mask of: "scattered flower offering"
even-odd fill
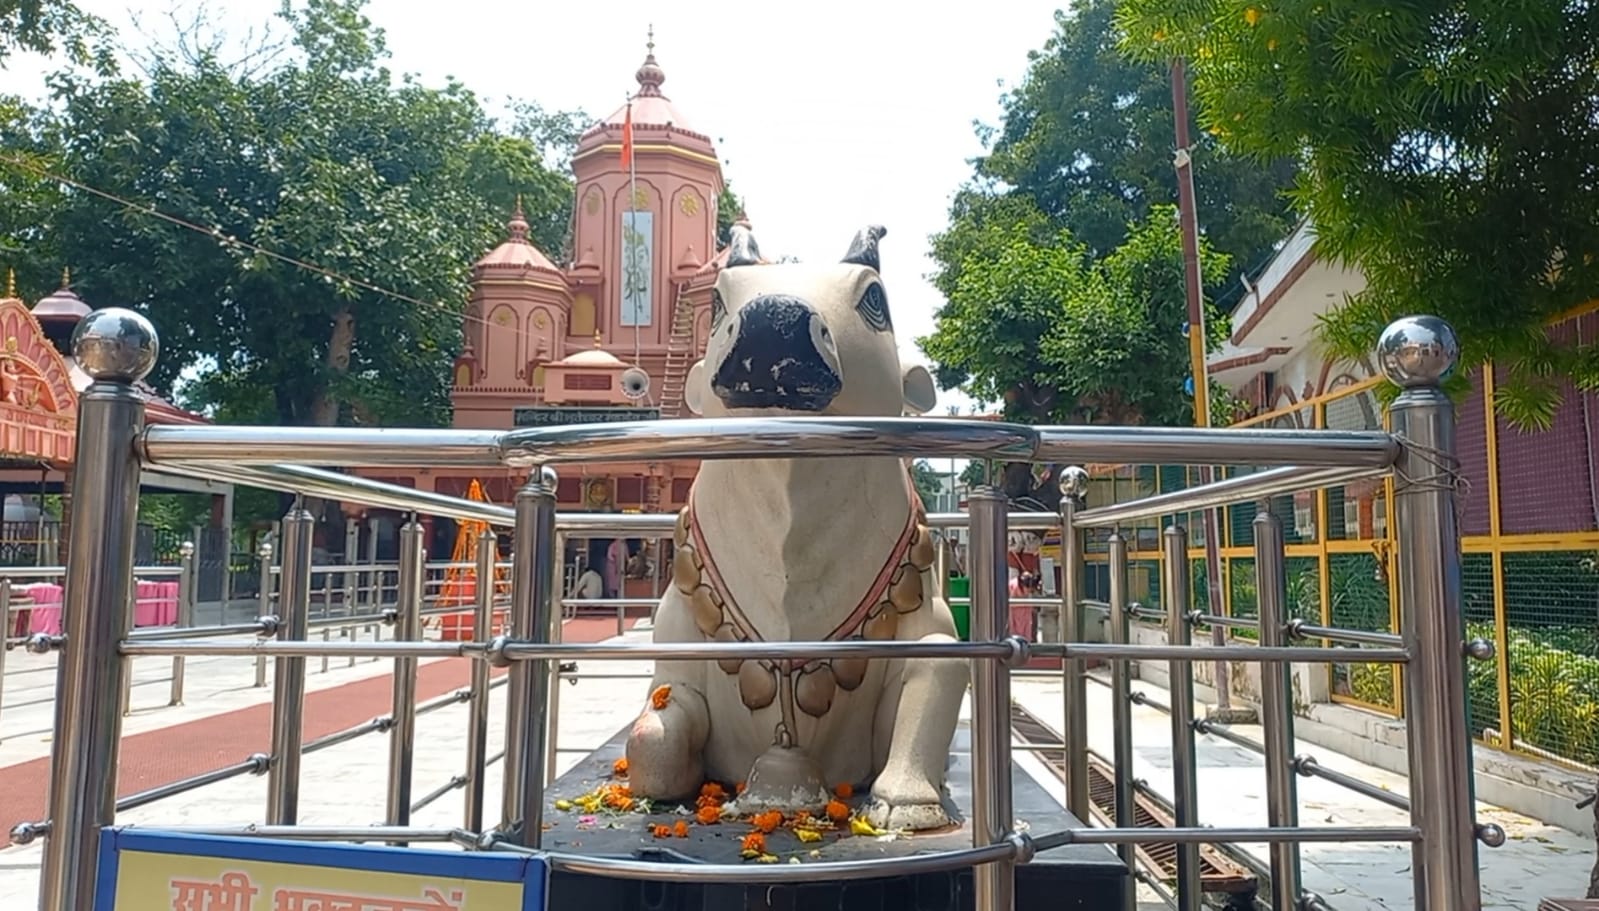
[[[657,711],[663,710],[670,704],[671,690],[671,685],[662,685],[655,689],[650,695],[650,701],[653,708]]]

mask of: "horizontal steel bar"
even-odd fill
[[[318,841],[339,841],[362,842],[390,841],[425,842],[456,842],[463,837],[472,834],[456,829],[441,829],[392,826],[315,826],[293,825],[251,825],[228,827],[145,825],[126,828],[162,833],[235,837],[279,838]]]
[[[892,858],[790,864],[727,864],[669,863],[536,851],[503,842],[494,842],[492,850],[536,854],[547,859],[553,871],[627,880],[643,880],[694,883],[734,883],[765,884],[848,881],[951,871],[1014,858],[1017,849],[1010,843],[1003,841],[984,847]]]
[[[1319,778],[1376,801],[1406,812],[1410,811],[1410,802],[1406,796],[1389,791],[1370,783],[1338,771],[1322,766],[1314,756],[1300,755],[1291,760],[1290,764],[1294,771],[1303,776]]]
[[[1404,649],[1359,649],[1302,647],[1223,646],[1195,645],[1191,646],[1066,643],[1030,643],[1029,650],[1031,657],[1100,659],[1107,660],[1174,660],[1314,663],[1406,663],[1410,658],[1409,652]]]
[[[1035,849],[1042,850],[1077,844],[1212,844],[1235,843],[1255,844],[1363,842],[1368,843],[1406,843],[1420,840],[1420,830],[1414,827],[1390,826],[1386,827],[1294,827],[1272,828],[1218,827],[1089,828],[1066,830],[1034,838]]]
[[[676,529],[677,517],[675,513],[646,513],[624,514],[584,513],[557,513],[555,531],[578,537],[586,536],[626,535],[667,537]]]
[[[869,456],[986,459],[1031,461],[1039,437],[1034,428],[1008,423],[942,418],[787,417],[736,417],[579,425],[510,431],[501,438],[501,451],[507,464],[519,466],[577,461],[602,462],[688,458],[706,460]]]
[[[66,573],[65,567],[56,565],[50,566],[20,567],[0,567],[0,579],[42,578],[46,579],[63,577]],[[133,575],[137,577],[170,576],[182,574],[182,568],[177,566],[143,566],[134,568]],[[14,593],[14,597],[21,598],[23,593]]]
[[[267,770],[267,756],[258,755],[225,767],[198,774],[127,796],[118,800],[116,806],[118,812],[136,809],[161,800],[249,773],[262,774]]]
[[[1399,647],[1403,645],[1403,637],[1392,633],[1356,630],[1297,623],[1290,623],[1287,628],[1289,634],[1296,638],[1306,640],[1317,639],[1363,645],[1370,645],[1390,647]]]
[[[658,643],[644,644],[573,643],[537,644],[509,641],[496,651],[508,660],[573,659],[620,660],[712,660],[736,657],[748,660],[769,660],[838,658],[977,659],[1010,660],[1017,652],[1011,643],[895,641],[848,640],[842,641]]]
[[[165,463],[208,462],[232,465],[272,465],[279,463],[296,465],[425,467],[430,466],[477,467],[501,465],[500,442],[503,431],[486,430],[216,425],[156,425],[146,428],[139,443],[144,461],[159,465]]]
[[[120,652],[128,656],[270,656],[313,657],[436,658],[481,655],[484,650],[483,644],[470,642],[425,642],[366,641],[346,642],[287,641],[269,639],[250,642],[229,642],[219,643],[207,640],[182,640],[162,642],[122,642]]]
[[[259,620],[253,622],[216,626],[155,628],[147,628],[135,630],[129,633],[129,642],[148,642],[220,637],[238,635],[258,635],[266,628]]]
[[[1211,735],[1240,747],[1261,756],[1265,756],[1265,748],[1262,743],[1246,736],[1233,731],[1226,725],[1203,718],[1199,718],[1194,721],[1194,728],[1197,733]]]
[[[1058,530],[1061,523],[1059,514],[1051,512],[1012,512],[1007,514],[1007,528],[1012,531],[1023,530]],[[968,514],[959,512],[931,513],[926,516],[928,527],[938,529],[966,529],[970,523]]]
[[[406,487],[321,468],[290,464],[259,464],[243,458],[224,461],[186,461],[176,466],[186,473],[221,481],[283,492],[312,495],[380,508],[482,522],[497,526],[511,527],[511,508]],[[315,449],[307,453],[280,454],[268,462],[304,458],[311,462]],[[209,427],[200,429],[234,430],[255,430],[260,428]],[[430,457],[420,456],[417,449],[408,456],[412,462]],[[359,462],[354,464],[396,465],[400,462]],[[310,430],[315,428],[267,428],[274,431]]]
[[[1335,486],[1364,478],[1385,474],[1386,462],[1379,466],[1345,467],[1306,467],[1298,465],[1275,468],[1122,503],[1084,510],[1074,515],[1074,526],[1078,528],[1094,528],[1111,527],[1136,521],[1214,508],[1312,489]]]
[[[585,608],[593,609],[598,608],[653,608],[660,602],[661,598],[626,598],[588,599],[575,598],[571,599],[562,599],[563,606],[574,609]]]
[[[1075,426],[1036,427],[1040,440],[1034,461],[1071,464],[1120,463],[1171,465],[1283,466],[1388,468],[1398,458],[1399,446],[1393,435],[1382,431],[1354,431],[1214,428]]]

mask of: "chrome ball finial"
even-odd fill
[[[92,312],[79,323],[73,334],[71,348],[78,365],[95,381],[131,383],[144,379],[155,365],[159,350],[158,336],[152,324],[140,314],[123,308],[107,308]]]
[[[1065,496],[1079,499],[1087,494],[1089,483],[1089,476],[1085,469],[1078,466],[1068,466],[1063,470],[1059,484],[1060,492]]]
[[[1425,315],[1404,317],[1393,322],[1383,332],[1377,345],[1377,358],[1382,371],[1391,382],[1403,388],[1412,388],[1437,385],[1450,374],[1456,365],[1460,352],[1458,339],[1452,327],[1440,318]]]

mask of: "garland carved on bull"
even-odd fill
[[[953,641],[954,621],[933,580],[934,543],[902,457],[850,456],[821,459],[710,460],[703,463],[676,529],[671,583],[655,614],[655,642],[746,642],[863,640]],[[634,796],[671,800],[692,797],[706,780],[744,783],[740,810],[821,811],[837,784],[869,790],[868,820],[884,828],[926,830],[951,823],[945,768],[969,673],[963,660],[850,659],[658,661],[650,700],[634,724],[627,742],[629,781]],[[933,379],[923,367],[901,365],[878,261],[882,227],[860,230],[840,263],[765,264],[751,232],[739,226],[713,295],[712,320],[705,356],[689,372],[684,399],[692,411],[709,418],[791,415],[888,417],[926,413],[936,405]]]

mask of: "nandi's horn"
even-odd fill
[[[848,251],[841,262],[865,266],[880,272],[879,243],[886,234],[886,228],[880,225],[869,225],[858,232],[854,238]]]

